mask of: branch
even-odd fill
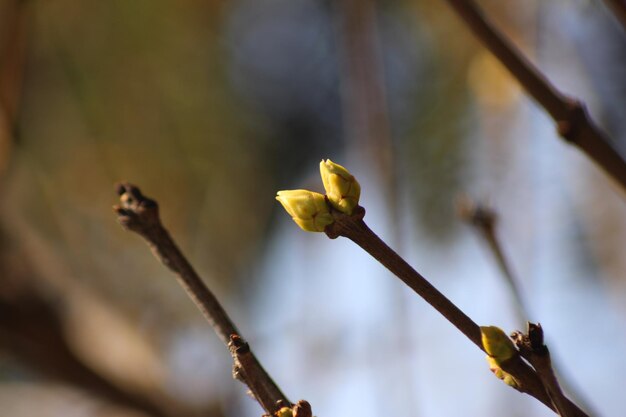
[[[354,176],[344,167],[327,159],[320,162],[320,173],[326,195],[303,189],[278,191],[276,197],[294,221],[302,230],[310,232],[325,232],[329,238],[334,239],[342,236],[351,240],[367,252],[393,273],[425,300],[490,358],[496,358],[498,367],[497,374],[506,383],[516,389],[534,397],[550,408],[557,411],[542,382],[534,370],[524,361],[511,341],[502,330],[491,326],[481,328],[377,236],[364,222],[365,209],[358,205],[361,191],[361,186]],[[582,417],[587,415],[566,398],[564,400],[572,416]],[[482,331],[489,328],[491,336]],[[505,355],[501,355],[503,348]]]
[[[573,411],[569,409],[566,398],[563,393],[554,372],[548,348],[544,344],[543,330],[540,324],[535,324],[528,322],[528,333],[514,332],[512,336],[521,354],[535,369],[543,383],[558,413],[563,417],[569,417],[574,416]]]
[[[175,273],[178,281],[211,325],[220,339],[229,349],[234,360],[233,376],[246,384],[263,409],[271,415],[275,415],[281,408],[293,406],[261,365],[241,336],[236,327],[216,298],[200,278],[175,243],[161,222],[156,201],[143,196],[138,188],[128,183],[119,183],[116,190],[120,197],[121,206],[113,206],[118,216],[118,222],[126,229],[137,233],[144,238],[157,258],[167,267]]]
[[[334,209],[330,210],[335,221],[325,227],[325,231],[329,238],[334,239],[340,236],[346,237],[361,247],[404,282],[456,327],[471,341],[485,353],[481,338],[481,332],[479,326],[474,322],[460,309],[440,292],[379,238],[364,222],[365,209],[357,205],[352,215],[347,215]],[[517,389],[534,397],[550,408],[557,411],[538,376],[518,355],[514,355],[511,359],[502,364],[502,369],[515,377],[519,382]],[[565,399],[569,408],[574,413],[570,415],[580,417],[587,415],[570,401]]]
[[[626,0],[604,0],[607,5],[613,12],[620,22],[626,30]]]
[[[450,5],[469,27],[478,38],[496,57],[509,71],[532,97],[547,111],[556,123],[558,133],[567,141],[577,146],[601,167],[626,190],[626,163],[608,138],[595,124],[587,112],[583,103],[575,99],[568,97],[562,93],[546,79],[540,72],[511,42],[488,21],[473,0],[447,0]]]
[[[497,227],[498,215],[494,210],[482,204],[473,202],[468,197],[462,197],[458,203],[458,209],[459,215],[462,219],[475,228],[478,233],[486,242],[493,255],[512,294],[515,301],[517,314],[522,322],[526,322],[530,316],[528,310],[525,306],[521,292],[517,283],[519,282],[515,275],[508,259],[505,254],[496,232]],[[572,388],[572,384],[567,382],[562,376],[566,387],[574,399],[586,409],[590,409],[589,404],[582,400],[580,395]],[[526,360],[526,356],[522,355]]]

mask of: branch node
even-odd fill
[[[303,400],[299,400],[293,409],[294,413],[293,414],[294,417],[312,417],[312,411],[311,406],[307,401]]]
[[[236,356],[248,353],[250,350],[249,344],[240,336],[236,334],[231,334],[229,344],[228,342],[228,347],[232,355]]]
[[[486,230],[490,231],[494,230],[498,220],[497,213],[491,208],[484,204],[477,203],[471,199],[466,195],[461,195],[457,200],[456,207],[458,216],[463,220],[482,230]]]
[[[517,331],[511,335],[521,354],[533,367],[542,381],[554,406],[555,410],[563,417],[567,417],[584,414],[571,403],[567,399],[564,395],[554,372],[549,351],[547,347],[544,343],[544,334],[541,325],[527,322],[527,334]]]
[[[563,118],[556,121],[557,130],[558,134],[571,144],[579,144],[580,136],[581,138],[580,132],[591,123],[589,119],[587,111],[583,103],[576,99],[570,98],[566,98],[564,102],[564,106],[565,113]]]
[[[361,224],[366,213],[365,209],[360,206],[356,206],[351,215],[346,214],[335,209],[331,209],[331,214],[335,221],[326,227],[324,231],[330,239],[335,239],[341,236],[345,236],[349,235],[351,231],[353,232],[360,229],[359,222]]]
[[[527,321],[527,333],[525,334],[519,331],[516,331],[511,334],[511,337],[521,353],[522,357],[532,363],[535,356],[542,357],[549,356],[549,351],[547,347],[544,343],[544,335],[542,327],[539,323],[535,324]]]
[[[116,192],[120,197],[120,205],[113,206],[113,210],[118,214],[118,222],[126,229],[137,232],[145,236],[156,227],[160,227],[159,209],[157,202],[144,196],[141,192],[138,187],[126,182],[121,182],[116,185]]]

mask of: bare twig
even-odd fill
[[[364,222],[365,209],[357,206],[351,216],[332,210],[335,222],[326,227],[325,233],[332,239],[342,236],[351,240],[362,248],[387,268],[411,288],[456,327],[481,350],[485,351],[482,344],[480,327],[453,303],[440,292],[379,238]],[[502,364],[502,369],[515,377],[520,383],[518,389],[534,397],[552,409],[556,410],[541,381],[535,372],[518,355],[514,355],[511,359]],[[566,399],[568,408],[574,416],[586,416],[586,414],[570,401]]]
[[[531,96],[547,111],[556,123],[558,133],[567,141],[577,146],[601,167],[626,190],[626,163],[623,157],[619,154],[607,136],[597,127],[588,114],[583,103],[578,100],[568,97],[562,93],[544,77],[536,67],[490,22],[486,18],[474,1],[470,0],[446,0],[479,39],[511,73]]]
[[[362,221],[366,210],[359,206],[351,217],[334,210],[335,222],[326,227],[326,233],[332,239],[342,236],[347,237],[365,250],[421,296],[473,342],[482,349],[481,333],[479,327],[464,313],[390,248]]]
[[[256,399],[267,413],[273,415],[282,407],[292,407],[293,405],[281,391],[256,358],[217,299],[200,278],[175,243],[161,223],[156,201],[143,196],[138,188],[128,183],[121,183],[116,186],[122,205],[113,207],[118,215],[118,221],[125,228],[139,234],[145,239],[155,255],[162,263],[175,273],[178,281],[212,326],[220,339],[229,349],[234,360],[234,376],[246,384]]]
[[[570,417],[574,415],[568,407],[566,398],[561,389],[553,369],[549,351],[547,347],[544,343],[543,331],[540,324],[535,324],[528,322],[528,331],[526,335],[521,332],[514,332],[511,336],[514,340],[521,354],[535,369],[543,383],[558,413],[563,417]]]
[[[512,295],[515,302],[515,308],[520,324],[526,323],[529,318],[529,314],[524,302],[516,280],[514,276],[508,260],[505,255],[496,232],[496,227],[498,219],[497,214],[490,208],[485,205],[475,203],[466,197],[462,197],[458,202],[458,212],[460,217],[474,228],[485,241],[493,254]]]
[[[238,335],[232,334],[228,346],[234,361],[233,373],[233,377],[239,380],[248,386],[254,398],[261,399],[268,399],[276,410],[265,410],[269,412],[274,412],[283,407],[291,407],[292,405],[285,397],[258,361],[250,349],[249,344]]]
[[[508,259],[505,254],[496,232],[498,216],[496,212],[492,209],[483,204],[473,202],[468,197],[464,196],[458,201],[458,208],[459,216],[475,228],[482,238],[484,238],[489,248],[493,254],[505,280],[512,294],[515,301],[517,314],[522,322],[528,323],[530,315],[525,305],[524,300],[518,285],[519,280],[516,277]],[[562,376],[566,388],[579,405],[588,410],[591,408],[582,398]],[[558,369],[558,367],[552,365],[552,367]]]

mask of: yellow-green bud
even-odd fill
[[[514,388],[520,388],[521,385],[517,379],[512,375],[504,371],[500,366],[496,359],[490,356],[486,356],[487,361],[489,365],[491,372],[493,372],[495,376],[501,380],[506,384]]]
[[[346,214],[351,215],[354,209],[358,204],[360,196],[360,185],[352,174],[342,166],[327,159],[320,162],[320,172],[325,190],[328,198],[334,208]]]
[[[322,194],[313,192],[306,190],[287,190],[278,192],[276,198],[283,206],[293,219],[303,230],[311,232],[323,232],[325,227],[333,223],[334,221],[325,198]]]
[[[517,349],[511,340],[501,328],[494,326],[482,326],[480,327],[482,338],[482,344],[489,356],[493,358],[498,364],[509,359],[517,353]]]
[[[292,409],[288,407],[282,407],[280,410],[275,413],[275,416],[278,417],[293,417]]]

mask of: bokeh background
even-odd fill
[[[268,370],[291,400],[308,399],[317,416],[548,416],[553,414],[534,399],[513,391],[492,376],[481,352],[399,281],[350,242],[300,231],[273,198],[277,189],[306,188],[321,191],[317,163],[325,157],[347,166],[363,185],[362,200],[371,227],[479,324],[523,330],[513,297],[484,242],[456,215],[455,202],[462,193],[490,205],[499,213],[499,235],[514,270],[531,321],[541,321],[558,368],[577,399],[597,415],[622,415],[625,405],[622,380],[626,370],[626,256],[626,197],[584,155],[558,138],[549,119],[468,32],[444,1],[256,0],[134,0],[0,0],[0,408],[2,416],[216,416],[261,416],[262,410],[231,377],[231,357],[168,271],[153,258],[142,239],[116,225],[114,182],[128,179],[160,203],[164,222],[210,288],[216,293]],[[564,91],[581,99],[623,152],[626,148],[626,31],[600,0],[481,0],[489,17]]]

